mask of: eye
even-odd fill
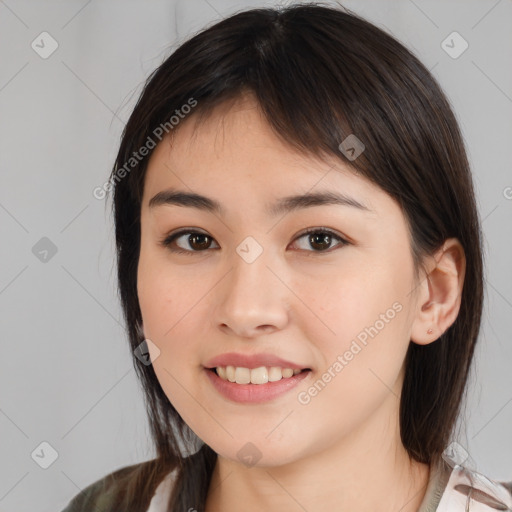
[[[190,255],[194,253],[203,252],[210,248],[211,244],[214,239],[208,234],[192,230],[181,230],[168,236],[160,242],[164,247],[168,248],[171,252]],[[334,238],[340,242],[336,245],[344,246],[349,244],[350,242],[328,228],[311,228],[297,236],[294,241],[307,237],[307,244],[315,249],[314,251],[305,250],[309,252],[327,252],[331,245]],[[183,244],[193,248],[191,250],[183,246]],[[177,242],[183,238],[181,245]],[[179,248],[177,248],[173,245],[178,245]]]
[[[208,235],[208,234],[192,230],[181,230],[166,237],[161,243],[165,247],[166,247],[171,251],[175,253],[186,254],[190,255],[196,252],[202,252],[209,247],[213,238]],[[189,247],[197,248],[192,250],[172,247],[173,243],[182,238],[185,240],[180,243],[190,246]],[[188,237],[184,238],[186,234]]]
[[[333,247],[330,247],[333,239],[337,239],[340,243],[336,244],[342,246],[350,244],[350,242],[328,228],[310,228],[297,237],[295,240],[299,240],[306,237],[306,243],[311,247],[318,249],[310,252],[324,252]]]

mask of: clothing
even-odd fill
[[[431,469],[425,495],[417,512],[483,512],[512,511],[512,481],[508,482],[493,481],[479,473],[468,469],[457,463],[447,455],[444,455],[439,464]],[[109,499],[108,493],[102,492],[103,483],[107,476],[90,485],[74,498],[62,512],[90,512],[94,508],[94,512],[110,512]],[[172,471],[158,486],[146,512],[165,512],[165,507],[172,489],[173,478],[175,475]]]
[[[502,482],[491,480],[476,471],[470,470],[457,463],[445,453],[437,468],[432,468],[430,474],[425,496],[417,512],[496,512],[496,510],[512,511],[512,482]]]
[[[170,472],[158,486],[152,499],[149,507],[146,512],[166,512],[166,505],[168,502],[172,488],[174,472]]]

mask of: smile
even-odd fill
[[[206,375],[216,391],[229,400],[238,403],[261,403],[273,400],[289,391],[302,381],[310,376],[311,370],[306,368],[302,370],[276,367],[262,367],[251,369],[240,367],[226,366],[228,367],[205,368]]]
[[[240,384],[255,384],[260,385],[269,382],[277,382],[284,378],[289,378],[303,371],[299,369],[283,368],[274,366],[270,367],[261,366],[257,368],[251,369],[243,367],[237,367],[229,365],[225,367],[219,365],[216,369],[216,373],[221,379]]]

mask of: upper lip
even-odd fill
[[[225,353],[210,359],[205,365],[206,368],[226,367],[227,366],[242,367],[252,369],[265,366],[266,367],[276,367],[296,369],[306,369],[307,367],[281,358],[269,353],[252,354],[254,355],[238,353]]]

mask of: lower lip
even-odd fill
[[[291,390],[300,382],[309,376],[310,370],[302,372],[289,378],[284,378],[275,382],[269,382],[265,384],[237,384],[220,378],[215,371],[205,369],[209,379],[220,394],[232,401],[239,403],[260,403],[267,402],[276,398]]]

